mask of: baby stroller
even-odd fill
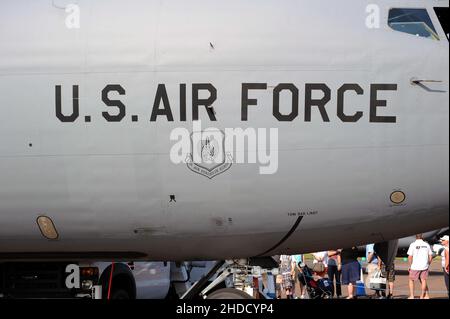
[[[330,282],[326,279],[321,278],[315,279],[313,275],[314,275],[313,271],[308,266],[304,264],[300,264],[299,267],[302,271],[298,274],[299,280],[305,287],[310,299],[331,299],[333,294],[332,289]]]

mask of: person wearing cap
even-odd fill
[[[423,240],[423,234],[418,234],[415,241],[410,245],[408,250],[409,272],[409,283],[410,295],[408,299],[415,299],[414,292],[414,284],[418,279],[421,283],[421,294],[420,299],[429,299],[428,290],[427,280],[429,271],[429,267],[432,261],[433,253],[429,244]]]
[[[450,236],[446,235],[441,238],[440,239],[441,244],[445,247],[441,255],[442,257],[442,264],[444,276],[444,279],[448,294],[448,295],[450,299],[449,286],[449,245],[448,247],[449,241],[449,237]]]

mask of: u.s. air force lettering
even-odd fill
[[[194,172],[210,179],[228,170],[232,165],[233,158],[231,154],[226,152],[225,147],[225,134],[219,130],[213,130],[215,131],[197,132],[191,133],[191,147],[192,153],[188,154],[186,161],[188,168]]]
[[[178,84],[178,92],[174,92],[173,85],[169,91],[165,84],[158,84],[153,97],[150,97],[148,114],[138,114],[122,102],[127,93],[126,88],[119,84],[109,84],[104,87],[99,96],[104,105],[103,108],[92,108],[96,101],[89,101],[90,108],[80,104],[82,89],[77,85],[72,86],[72,106],[62,104],[62,85],[55,85],[55,114],[61,123],[75,123],[83,121],[89,126],[99,121],[110,125],[121,122],[131,124],[139,122],[175,124],[173,130],[177,128],[176,123],[188,122],[188,116],[192,116],[193,125],[200,122],[200,111],[203,118],[210,122],[218,122],[222,116],[235,114],[236,122],[251,123],[257,112],[270,112],[276,122],[305,122],[320,121],[325,124],[336,120],[345,123],[354,123],[368,120],[371,125],[391,125],[397,123],[397,118],[388,107],[388,101],[397,89],[397,84],[371,84],[367,87],[354,83],[345,83],[334,91],[325,83],[306,83],[303,88],[291,83],[279,83],[270,91],[267,83],[241,83],[240,99],[230,105],[219,104],[220,94],[214,85],[209,83],[195,83],[190,86],[192,102],[188,103],[187,96],[188,84]],[[248,137],[256,146],[255,131],[250,132],[250,126],[244,131],[236,124],[237,131],[230,133],[225,127],[225,133],[217,129],[207,131],[193,130],[189,142],[180,144],[188,145],[179,153],[184,155],[182,160],[191,171],[211,179],[229,170],[233,163],[244,163],[240,159],[240,154],[245,154],[242,149],[235,153],[229,143],[236,134],[241,135],[241,143]],[[249,152],[249,163],[256,163],[255,155],[257,151],[260,164],[260,174],[274,174],[278,168],[278,155],[273,153],[278,150],[278,131],[274,132],[270,129],[270,146],[255,147],[256,152]],[[351,97],[364,96],[368,90],[370,92],[366,104],[349,102]],[[258,141],[266,141],[264,128],[258,128]],[[142,100],[149,92],[141,92],[134,100]],[[186,130],[183,140],[188,141],[190,132]],[[273,156],[266,156],[262,150],[266,150]],[[179,159],[175,160],[171,159],[173,163],[180,164]],[[266,93],[263,98],[258,92]],[[98,112],[96,116],[90,112]],[[302,92],[304,98],[300,98]],[[240,110],[235,108],[240,106]]]
[[[365,112],[369,114],[368,118],[370,123],[396,123],[398,118],[394,115],[380,115],[380,109],[388,107],[388,101],[378,96],[384,91],[397,91],[397,84],[371,84],[367,87],[354,83],[344,83],[334,93],[326,83],[306,83],[302,89],[291,83],[280,83],[273,88],[271,106],[272,116],[279,122],[291,122],[302,118],[304,122],[313,122],[312,114],[317,113],[323,122],[330,122],[334,119],[346,123],[353,123],[361,121]],[[142,121],[151,122],[161,121],[174,122],[187,122],[187,105],[187,84],[179,84],[178,92],[169,92],[164,84],[158,84],[153,100],[153,105],[150,114],[143,114],[139,115],[129,111],[124,103],[118,98],[126,96],[126,88],[119,84],[107,84],[99,94],[99,98],[106,107],[99,115],[100,120],[112,123],[126,121],[133,123]],[[221,112],[213,108],[220,94],[214,85],[210,83],[191,84],[191,115],[193,121],[199,120],[200,107],[212,122],[218,121]],[[80,116],[87,123],[93,122],[92,114],[81,114],[81,88],[77,85],[72,85],[72,106],[62,105],[62,85],[55,85],[55,110],[56,116],[61,122],[70,123],[79,121]],[[249,108],[258,108],[267,113],[267,101],[263,103],[257,99],[250,97],[257,92],[268,91],[268,83],[241,83],[241,113],[236,112],[242,122],[249,121]],[[355,104],[346,102],[350,96],[364,96],[369,90],[370,100],[369,105],[352,105]],[[288,96],[290,101],[287,105],[281,105],[281,94]],[[174,116],[175,104],[178,109],[178,116]],[[334,112],[331,107],[331,101],[335,101]],[[300,100],[301,91],[305,96]],[[90,101],[91,106],[96,101]],[[300,106],[304,107],[302,113]],[[352,112],[354,108],[358,110]]]

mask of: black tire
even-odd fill
[[[332,295],[329,293],[324,293],[322,297],[322,299],[332,299]]]
[[[237,289],[231,288],[223,288],[225,289],[220,289],[215,291],[208,295],[206,299],[253,299],[253,297],[242,291]]]
[[[126,300],[131,299],[129,294],[126,290],[122,289],[113,290],[113,291],[111,295],[111,299],[116,300]]]
[[[175,301],[173,300],[179,300],[180,298],[176,291],[175,287],[172,285],[171,285],[167,294],[166,298],[164,299],[169,300]]]

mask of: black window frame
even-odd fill
[[[444,34],[450,42],[449,33],[449,20],[450,8],[448,7],[439,7],[435,6],[437,7],[433,7],[434,11],[442,29]]]
[[[389,9],[388,15],[388,19],[387,23],[390,29],[396,32],[408,34],[417,38],[440,41],[440,37],[431,17],[430,13],[427,8],[423,7],[419,8],[403,7],[393,7]],[[420,33],[411,33],[408,29],[402,30],[399,28],[395,28],[393,20],[394,20],[404,17],[399,23],[407,24],[422,23],[427,27],[423,30],[427,31],[430,36],[421,35]]]

